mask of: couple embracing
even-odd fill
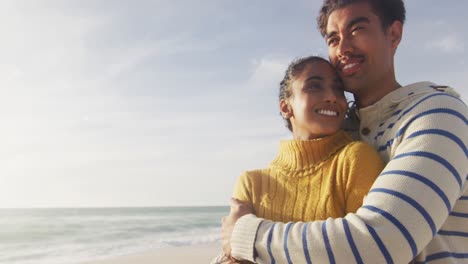
[[[306,57],[291,63],[280,86],[280,111],[293,135],[293,140],[281,142],[278,156],[266,169],[249,171],[240,177],[235,188],[230,214],[223,219],[223,256],[213,262],[299,263],[468,263],[468,151],[466,145],[468,141],[467,107],[452,88],[424,82],[403,86],[395,79],[394,56],[402,37],[405,18],[405,8],[402,0],[324,0],[317,20],[319,29],[327,44],[330,62],[317,57]],[[343,90],[353,93],[357,104],[348,111]],[[355,132],[362,142],[352,141],[349,134]]]

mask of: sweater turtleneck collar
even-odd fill
[[[278,156],[272,161],[271,166],[278,167],[286,171],[295,172],[307,170],[317,166],[328,159],[340,149],[352,141],[352,140],[345,132],[341,130],[333,135],[322,138],[311,140],[282,140],[280,144]]]

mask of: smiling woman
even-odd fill
[[[373,182],[383,167],[383,162],[372,147],[362,142],[353,142],[347,134],[340,130],[347,108],[342,83],[333,67],[323,58],[312,56],[299,59],[291,63],[280,86],[280,111],[293,135],[293,140],[281,141],[278,155],[266,169],[248,171],[241,175],[236,185],[233,197],[247,203],[258,217],[282,222],[319,220],[331,217],[342,217],[350,212],[355,212],[359,207]],[[212,263],[221,263],[229,260],[221,254]]]
[[[332,66],[326,61],[318,57],[308,57],[291,64],[287,71],[287,75],[281,86],[281,90],[287,90],[280,97],[280,108],[283,118],[287,120],[288,126],[293,133],[294,139],[301,140],[307,140],[314,139],[334,134],[338,131],[344,118],[347,107],[346,99],[344,95],[342,83]]]

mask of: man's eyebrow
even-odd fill
[[[326,34],[325,38],[327,39],[335,35],[337,35],[337,31],[333,31],[331,32],[327,34]]]
[[[356,24],[365,22],[366,23],[370,23],[370,22],[369,18],[365,17],[358,17],[350,21],[346,27],[346,28],[348,31]],[[333,31],[325,35],[327,39],[337,34],[337,31]]]
[[[349,22],[346,28],[348,29],[346,30],[349,30],[355,25],[359,23],[370,23],[370,22],[369,18],[365,17],[358,17],[354,19]]]

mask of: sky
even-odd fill
[[[280,140],[292,138],[280,118],[277,98],[280,81],[289,62],[294,58],[310,55],[327,56],[327,48],[316,28],[315,20],[321,1],[315,0],[278,1],[274,0],[245,1],[219,0],[139,0],[58,1],[50,0],[4,0],[0,5],[0,208],[34,207],[182,206],[227,205],[237,178],[244,170],[266,167],[276,154]],[[402,41],[396,55],[396,79],[404,85],[419,81],[431,81],[456,88],[466,103],[468,96],[467,84],[468,2],[456,0],[406,0],[407,20]]]

